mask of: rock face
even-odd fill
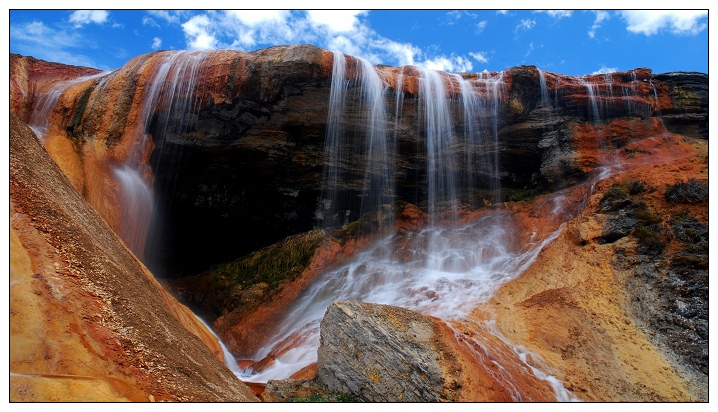
[[[318,224],[316,213],[327,161],[325,151],[333,62],[333,53],[306,45],[267,48],[251,53],[232,51],[187,52],[159,52],[137,57],[110,75],[68,86],[49,115],[53,126],[44,139],[45,147],[82,194],[135,251],[159,275],[194,274],[214,263],[227,261]],[[456,144],[456,174],[476,166],[475,182],[458,196],[485,190],[498,178],[507,197],[514,190],[563,188],[583,180],[600,162],[605,147],[618,147],[663,129],[656,116],[672,116],[665,126],[706,137],[705,121],[707,102],[707,76],[698,74],[670,74],[655,76],[647,69],[577,78],[539,71],[534,67],[523,66],[492,74],[439,75],[447,96],[447,111],[453,120],[452,131],[458,135],[471,126],[484,135],[495,136],[480,145],[484,154],[475,166],[464,162],[472,145]],[[386,130],[396,134],[396,199],[419,205],[427,201],[427,153],[422,98],[423,73],[415,67],[374,67],[385,83],[384,101]],[[89,69],[58,66],[13,54],[11,58],[11,109],[25,122],[52,76],[60,80],[93,72]],[[151,187],[156,202],[150,230],[125,227],[127,221],[140,221],[117,208],[131,201],[117,174],[136,156],[137,179]],[[338,127],[346,129],[350,145],[363,148],[366,132],[356,127],[367,124],[366,111],[359,109],[362,84],[359,60],[345,55],[348,102]],[[346,163],[338,164],[345,179],[338,189],[337,198],[359,199],[367,154],[356,150]],[[484,102],[477,106],[487,120],[470,124],[465,121],[460,89],[468,80]],[[361,208],[353,200],[348,221],[357,220]],[[211,238],[203,234],[206,227],[216,228]],[[484,159],[498,159],[498,165],[493,166]]]
[[[501,332],[513,343],[527,347],[559,371],[556,377],[582,400],[622,402],[682,402],[708,399],[707,258],[708,204],[704,195],[708,176],[708,144],[705,140],[667,134],[627,145],[620,152],[623,171],[598,183],[585,199],[585,209],[565,224],[565,228],[553,243],[544,248],[534,264],[519,277],[501,287],[486,307]],[[521,228],[529,232],[542,230],[546,222],[540,212],[544,197],[539,197],[533,203],[515,205],[517,215],[527,218]],[[572,198],[577,194],[563,194]]]
[[[500,401],[546,401],[555,399],[548,384],[535,377],[524,363],[523,371],[517,356],[513,363],[501,363],[508,368],[503,374],[490,369],[494,366],[476,359],[489,353],[499,357],[511,351],[494,342],[480,348],[472,355],[456,336],[456,332],[441,321],[406,309],[391,306],[358,302],[335,302],[329,306],[321,324],[321,344],[318,350],[317,379],[332,391],[349,393],[369,402]],[[508,375],[514,382],[508,385],[498,375]],[[519,389],[516,393],[510,390],[514,383]]]
[[[708,140],[708,78],[706,74],[693,72],[687,73],[675,72],[656,75],[655,79],[665,83],[670,92],[671,105],[667,107],[658,107],[662,121],[671,132]]]
[[[201,339],[216,347],[218,343],[190,311],[165,292],[152,275],[132,254],[98,214],[87,203],[53,162],[32,133],[18,118],[10,114],[10,400],[47,402],[112,401],[257,401],[250,389],[236,378],[221,362],[221,350],[214,354]]]

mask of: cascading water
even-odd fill
[[[426,142],[427,208],[431,222],[426,228],[405,234],[391,233],[380,238],[345,264],[321,274],[290,307],[272,335],[253,357],[258,360],[270,356],[274,361],[271,366],[256,373],[248,369],[241,378],[256,382],[285,378],[316,361],[319,338],[319,324],[329,304],[336,300],[359,301],[396,305],[446,319],[466,319],[474,306],[489,299],[500,285],[521,273],[534,261],[539,251],[558,236],[560,230],[528,244],[518,245],[515,241],[516,223],[510,213],[492,212],[469,224],[459,224],[457,211],[461,192],[469,192],[475,183],[473,175],[488,162],[489,174],[497,169],[494,155],[486,155],[486,151],[495,151],[498,130],[497,121],[503,84],[501,75],[472,80],[428,70],[420,70],[417,100],[419,124],[417,129]],[[353,80],[361,82],[359,104],[367,119],[364,123],[369,130],[356,132],[346,129],[341,115],[354,108],[341,106],[353,101],[346,96],[349,83],[345,78],[346,58],[335,52],[327,131],[326,157],[329,166],[324,175],[330,188],[340,188],[342,173],[338,170],[348,144],[346,136],[359,135],[366,139],[369,148],[376,148],[375,138],[388,139],[385,126],[385,105],[374,100],[387,98],[386,87],[376,74],[366,73],[375,69],[362,60],[358,63],[362,74]],[[392,170],[392,154],[376,156],[372,152],[366,159]],[[395,117],[399,123],[402,114],[399,100],[404,94],[396,90]],[[322,199],[327,203],[338,201],[337,193],[327,189]],[[319,211],[320,215],[330,210],[342,218],[342,208],[332,208],[331,203]],[[446,87],[455,85],[461,97],[452,101]],[[376,178],[373,166],[366,165],[364,179]],[[493,174],[487,183],[490,188],[496,188],[497,176]],[[481,150],[485,153],[462,153],[461,148]],[[360,210],[367,211],[366,204],[362,202]],[[352,207],[351,203],[344,202],[341,207]],[[398,79],[395,84],[399,90],[402,83]],[[382,151],[391,145],[378,145]],[[365,183],[364,190],[375,190]],[[551,375],[542,374],[547,381]]]
[[[360,192],[359,216],[375,209],[380,205],[394,203],[394,191],[392,154],[394,147],[388,138],[385,99],[386,85],[368,61],[357,58],[356,76],[350,80],[346,78],[346,58],[341,52],[335,52],[327,127],[325,159],[329,167],[325,168],[323,189],[317,216],[325,227],[349,224],[350,217],[357,218],[356,212],[353,216],[351,210],[356,210],[355,199],[340,196],[341,187],[357,158],[363,158],[363,183]],[[356,101],[363,126],[359,128],[344,124],[346,105],[347,100]],[[353,85],[359,85],[358,89],[353,96],[347,96],[347,89]]]
[[[48,91],[40,96],[34,108],[29,120],[28,126],[34,131],[38,138],[42,141],[51,125],[51,114],[55,109],[60,97],[67,89],[73,85],[101,77],[107,76],[110,72],[103,72],[92,75],[84,76],[69,80],[56,83],[51,86]]]
[[[423,125],[423,135],[426,141],[427,185],[427,209],[433,225],[440,210],[445,209],[456,211],[458,204],[456,179],[455,138],[447,94],[442,76],[436,71],[421,69],[419,81],[419,118]]]
[[[218,341],[222,349],[223,353],[224,363],[235,375],[239,376],[243,373],[241,369],[238,365],[236,360],[229,350],[219,337],[214,331],[210,325],[201,318],[196,315],[195,316],[207,329]]]
[[[131,250],[146,263],[145,249],[148,233],[156,208],[153,191],[153,172],[148,158],[153,150],[160,152],[163,148],[165,140],[170,133],[180,133],[189,129],[196,123],[196,114],[201,104],[202,93],[196,93],[196,80],[199,74],[200,64],[207,52],[189,51],[165,53],[159,67],[148,81],[148,86],[137,127],[124,164],[115,168],[114,172],[119,184],[123,225],[119,234]],[[154,164],[155,171],[161,168],[162,164]],[[156,156],[160,161],[164,156]],[[153,135],[148,134],[152,127]]]
[[[537,69],[539,75],[539,79],[541,98],[541,106],[545,108],[550,108],[550,99],[547,85],[544,71],[540,69]]]

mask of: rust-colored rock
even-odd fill
[[[212,264],[231,260],[292,234],[310,230],[316,223],[315,214],[324,163],[324,146],[333,57],[331,52],[306,45],[274,47],[257,51],[160,52],[139,56],[111,74],[74,85],[64,92],[51,116],[53,126],[44,140],[48,151],[77,188],[141,258],[147,249],[145,260],[161,276],[193,275]],[[628,72],[576,77],[543,72],[551,107],[543,106],[537,68],[523,65],[500,73],[441,75],[448,96],[458,96],[458,79],[494,79],[502,84],[496,88],[498,147],[486,150],[498,150],[501,186],[508,189],[530,187],[564,188],[583,181],[602,154],[600,145],[615,147],[654,133],[656,116],[666,115],[666,127],[706,137],[707,77],[696,73],[655,75],[647,68]],[[401,84],[403,115],[398,129],[397,198],[416,204],[426,196],[425,142],[412,125],[418,124],[419,68],[378,66],[378,70],[388,86],[387,110],[394,111],[395,89]],[[159,103],[147,114],[144,106],[162,64],[182,52],[186,63],[198,57],[196,89],[201,90],[189,124],[181,112],[167,112],[167,103]],[[15,55],[11,56],[11,109],[24,120],[41,94],[54,82],[98,71],[52,64]],[[148,237],[143,224],[127,228],[125,222],[138,219],[116,207],[126,201],[115,172],[124,165],[139,136],[145,135],[152,139],[138,158],[145,166],[139,173],[153,188],[164,219],[153,221]],[[614,119],[630,123],[631,132],[615,140],[608,129]],[[359,172],[344,186],[348,197],[362,189]],[[357,75],[358,60],[346,55],[348,78]],[[163,119],[182,126],[163,134]],[[450,110],[460,119],[460,99],[453,99]],[[490,83],[476,82],[477,93],[486,95]],[[219,228],[210,239],[202,234],[205,227]],[[351,116],[344,120],[350,125],[362,120]],[[184,82],[192,81],[186,73],[179,77]],[[483,199],[494,204],[502,199]],[[254,236],[234,236],[246,232]]]
[[[671,261],[679,247],[676,240],[667,241],[665,253],[642,258],[648,263],[641,263],[640,239],[631,234],[610,244],[601,240],[608,216],[601,211],[600,201],[609,189],[630,183],[644,191],[632,196],[645,203],[648,211],[666,227],[683,210],[707,223],[707,204],[678,204],[665,202],[666,187],[689,178],[707,179],[707,142],[663,133],[628,145],[617,151],[624,166],[623,172],[598,183],[582,212],[568,222],[556,240],[542,251],[535,263],[518,278],[504,285],[486,307],[475,312],[477,319],[495,318],[499,329],[510,340],[541,356],[557,373],[558,378],[581,399],[588,401],[691,401],[707,399],[707,374],[698,371],[702,363],[700,345],[690,353],[680,342],[693,340],[698,323],[692,325],[663,323],[661,327],[652,326],[647,312],[665,318],[652,309],[649,296],[660,284],[639,280],[641,264],[650,266],[651,277],[672,277]],[[528,204],[515,204],[514,210],[524,217],[522,227],[526,232],[554,230],[556,223],[545,219],[533,219],[536,208]],[[662,294],[673,294],[672,301],[684,299],[679,288],[672,291],[664,290]],[[570,196],[581,198],[581,190],[578,186]],[[700,287],[701,278],[697,277],[695,287]],[[533,205],[545,201],[542,196]],[[700,294],[692,292],[697,300]],[[688,336],[680,339],[671,336]]]
[[[167,294],[74,188],[48,156],[31,131],[16,116],[10,114],[10,247],[10,400],[16,401],[256,401],[251,391],[236,378],[196,335],[207,335],[207,331],[188,310]]]

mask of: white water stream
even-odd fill
[[[102,72],[92,75],[84,76],[69,80],[59,82],[54,84],[44,93],[39,97],[37,102],[34,107],[30,117],[28,125],[42,142],[46,134],[51,124],[52,116],[52,112],[56,109],[60,96],[70,87],[75,84],[81,83],[89,80],[105,76],[112,72]]]

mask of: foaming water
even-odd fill
[[[334,301],[361,301],[399,306],[447,320],[467,318],[471,309],[490,298],[499,286],[522,273],[535,259],[542,248],[557,237],[561,228],[539,241],[522,246],[513,240],[519,228],[509,213],[494,213],[486,216],[471,224],[460,227],[438,227],[419,230],[409,234],[396,234],[385,237],[354,257],[352,261],[323,274],[303,293],[291,307],[266,346],[254,355],[255,360],[270,355],[276,356],[275,365],[254,375],[249,371],[240,377],[247,381],[264,382],[270,379],[282,379],[317,360],[317,349],[319,345],[319,324],[328,306]]]

